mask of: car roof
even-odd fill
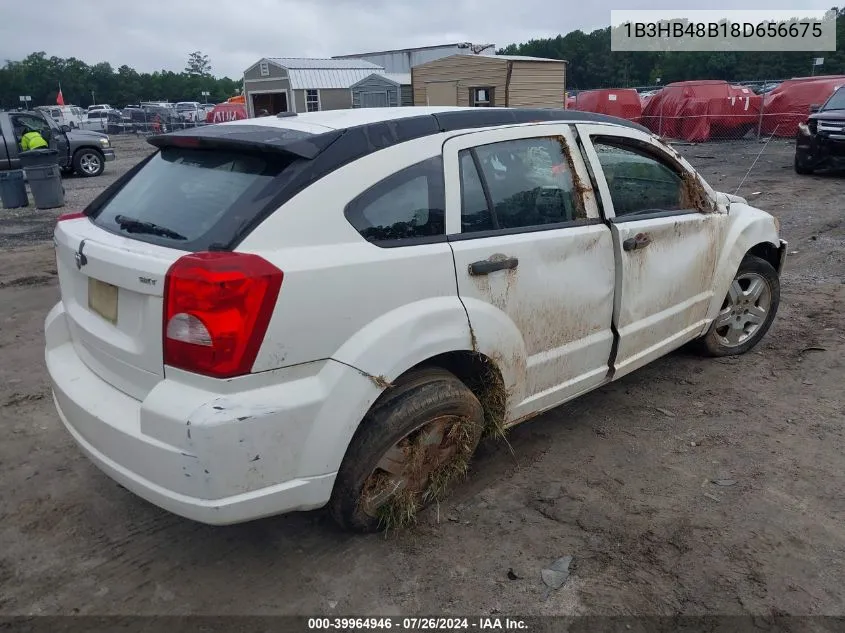
[[[212,147],[277,152],[312,160],[332,145],[334,154],[343,154],[346,161],[404,142],[445,132],[545,122],[586,122],[610,124],[651,133],[647,128],[631,121],[597,113],[556,109],[444,107],[394,107],[328,111],[301,114],[289,113],[234,121],[173,132],[147,139],[154,146]]]
[[[313,133],[330,130],[340,130],[392,121],[400,122],[404,119],[415,119],[430,115],[441,122],[448,121],[449,131],[461,129],[546,121],[555,121],[572,123],[583,122],[598,122],[620,125],[646,131],[643,126],[624,119],[588,112],[559,109],[519,108],[486,108],[451,106],[405,106],[401,107],[361,108],[300,113],[284,113],[275,117],[264,117],[228,122],[223,125],[253,125],[277,128],[296,129]]]

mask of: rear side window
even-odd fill
[[[215,244],[228,244],[240,228],[254,218],[267,202],[269,195],[275,190],[270,183],[292,162],[289,158],[264,154],[165,147],[145,164],[117,192],[92,214],[97,225],[113,232],[139,240],[187,250],[205,250]],[[130,219],[135,226],[127,231]]]
[[[415,243],[436,241],[445,234],[445,202],[442,158],[434,157],[411,166],[393,174],[370,188],[349,203],[345,211],[346,218],[365,239],[381,246],[397,246],[408,245],[411,239]]]

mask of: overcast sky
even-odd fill
[[[10,0],[0,0],[0,60],[19,59],[36,50],[44,50],[48,56],[76,57],[90,64],[106,60],[116,68],[124,63],[140,71],[183,70],[188,53],[198,49],[209,55],[215,75],[240,78],[244,70],[262,57],[317,57],[467,41],[503,45],[580,29],[587,31],[609,25],[611,9],[702,9],[827,9],[835,0],[716,0],[639,0],[407,0],[150,0],[109,2],[101,0],[39,0],[36,5]]]

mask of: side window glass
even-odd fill
[[[13,125],[18,136],[22,136],[24,128],[31,128],[38,131],[43,134],[47,130],[49,129],[45,121],[41,117],[23,114],[19,114],[13,117]]]
[[[388,242],[412,238],[429,238],[445,235],[445,203],[442,158],[435,157],[411,166],[392,175],[373,186],[348,204],[345,211],[346,218],[359,233],[370,242]]]
[[[469,232],[488,231],[498,227],[494,225],[492,215],[489,208],[483,185],[470,150],[461,150],[459,156],[462,207],[461,216],[462,232]]]
[[[683,210],[691,207],[684,199],[684,181],[676,171],[645,152],[633,147],[623,147],[617,144],[601,140],[594,140],[593,144],[595,148],[611,194],[611,198],[616,216],[622,216],[667,211]]]
[[[586,218],[584,205],[574,186],[571,170],[564,152],[561,139],[543,137],[502,142],[477,147],[473,149],[480,165],[481,175],[489,193],[493,228],[508,229],[556,224]],[[469,227],[465,230],[485,230],[480,222],[477,228]]]

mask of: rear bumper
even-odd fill
[[[353,415],[378,395],[372,384],[355,370],[334,361],[323,361],[257,375],[265,384],[253,389],[218,393],[196,387],[197,381],[175,370],[157,384],[141,402],[106,383],[84,363],[71,340],[63,306],[60,302],[48,315],[45,325],[46,347],[45,358],[51,380],[55,405],[61,420],[78,445],[101,470],[129,490],[156,505],[181,516],[204,523],[218,525],[237,523],[286,512],[319,508],[329,500],[338,467],[355,427],[341,412]],[[356,395],[363,399],[357,406],[353,401]],[[223,388],[239,381],[221,382]]]

